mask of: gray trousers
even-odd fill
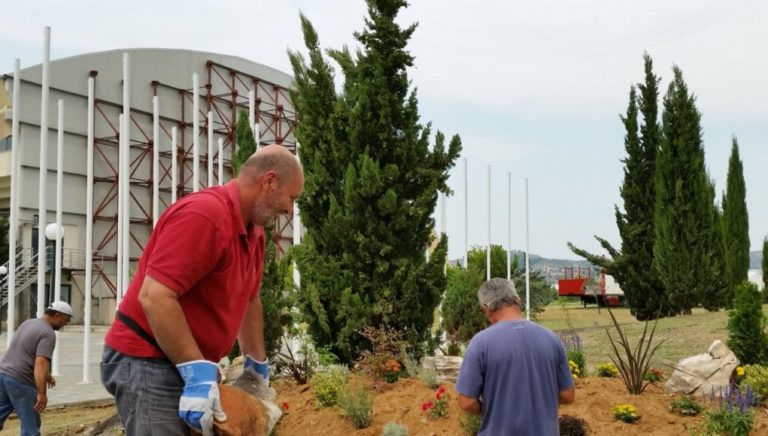
[[[128,436],[161,435],[189,435],[189,428],[178,416],[179,399],[182,393],[184,384],[175,367],[168,361],[161,359],[132,357],[123,354],[105,345],[100,366],[102,383],[108,392],[115,397],[119,416]]]

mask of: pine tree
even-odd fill
[[[687,315],[700,302],[713,311],[720,306],[722,267],[719,262],[722,245],[721,234],[717,224],[717,212],[714,205],[714,188],[706,172],[700,122],[701,116],[695,104],[695,97],[689,93],[679,68],[673,67],[674,77],[664,98],[664,112],[662,122],[662,139],[657,156],[656,178],[654,265],[668,293],[671,309]]]
[[[345,80],[338,96],[334,86],[334,71],[320,50],[317,33],[305,16],[301,19],[308,59],[298,52],[289,52],[296,84],[293,100],[302,119],[295,132],[301,147],[300,155],[305,172],[305,190],[299,202],[306,231],[305,242],[297,252],[302,281],[300,304],[313,338],[319,346],[327,346],[345,362],[351,362],[370,346],[358,332],[363,326],[388,327],[404,333],[416,354],[422,352],[421,346],[429,337],[434,314],[445,288],[444,266],[447,253],[447,239],[442,237],[427,261],[424,250],[432,240],[433,217],[438,192],[450,192],[445,181],[462,148],[457,135],[446,145],[444,136],[438,131],[430,148],[431,127],[419,124],[417,95],[411,91],[406,69],[413,66],[413,58],[405,48],[416,26],[400,27],[394,19],[406,4],[405,0],[368,0],[368,13],[364,31],[354,34],[361,47],[353,54],[346,48],[327,52],[340,67]]]
[[[731,305],[733,298],[733,290],[736,285],[748,279],[750,247],[748,213],[746,203],[746,190],[743,172],[743,165],[739,155],[737,139],[733,137],[732,147],[727,178],[727,188],[722,200],[723,216],[723,228],[725,247],[726,275],[725,273],[726,292],[724,296],[724,301],[727,306]]]
[[[652,60],[649,55],[644,54],[645,82],[638,85],[641,94],[638,98],[635,86],[630,88],[629,102],[626,115],[621,117],[626,131],[625,139],[624,180],[621,189],[624,211],[615,206],[616,220],[622,242],[620,251],[611,246],[604,238],[595,237],[612,258],[610,260],[569,245],[573,252],[602,267],[618,282],[624,292],[627,306],[639,321],[670,314],[663,286],[653,266],[654,224],[653,208],[655,193],[654,179],[656,154],[660,138],[658,122],[658,89],[659,79],[653,72]],[[638,113],[642,114],[643,122],[641,127],[638,122]]]

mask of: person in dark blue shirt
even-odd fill
[[[575,401],[574,385],[564,347],[557,336],[551,331],[522,317],[521,301],[512,282],[506,279],[494,278],[483,284],[478,291],[479,303],[493,325],[475,335],[467,348],[456,385],[461,408],[471,414],[483,416],[478,436],[512,435],[519,436],[558,436],[558,405]]]

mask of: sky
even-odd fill
[[[408,47],[416,62],[408,73],[419,99],[421,118],[447,135],[460,134],[464,149],[448,180],[454,195],[447,198],[444,224],[439,204],[435,216],[438,230],[448,231],[450,258],[461,258],[465,246],[485,246],[487,241],[516,249],[526,249],[525,179],[528,183],[529,250],[545,257],[576,259],[566,242],[600,253],[594,234],[620,246],[613,205],[621,205],[619,190],[623,177],[624,131],[619,116],[626,111],[630,86],[643,80],[643,53],[650,53],[664,95],[676,64],[681,70],[700,111],[708,170],[720,198],[725,187],[732,137],[737,137],[744,166],[752,250],[760,250],[768,228],[768,1],[652,0],[641,2],[621,0],[492,0],[481,2],[466,0],[416,0],[397,18],[400,25],[419,24]],[[43,26],[52,26],[51,59],[58,59],[83,53],[124,48],[179,48],[235,55],[291,73],[286,51],[304,49],[298,14],[302,11],[316,27],[323,48],[356,47],[353,32],[363,29],[366,6],[362,0],[256,0],[248,1],[178,0],[116,2],[79,0],[63,3],[51,0],[5,2],[0,20],[0,71],[12,71],[14,58],[20,58],[23,67],[41,63]],[[464,233],[464,167],[468,169],[469,238]],[[490,222],[487,172],[491,166]]]

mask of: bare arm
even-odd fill
[[[33,370],[37,393],[36,403],[34,409],[37,413],[41,413],[45,408],[47,404],[47,384],[49,376],[49,362],[47,357],[42,356],[36,356]]]
[[[263,308],[260,295],[257,295],[249,304],[244,321],[239,334],[239,343],[241,351],[244,355],[249,355],[259,361],[263,361],[267,359],[264,341],[263,312]]]
[[[572,387],[570,388],[559,392],[559,403],[562,404],[569,404],[574,402],[575,400],[575,389],[576,388]]]
[[[474,398],[459,394],[459,404],[462,410],[472,415],[480,415],[482,411],[482,405],[478,398]]]
[[[169,359],[176,364],[204,358],[192,334],[181,307],[178,301],[178,294],[171,289],[147,275],[144,280],[139,295],[139,301],[145,312],[153,334],[161,348]]]

